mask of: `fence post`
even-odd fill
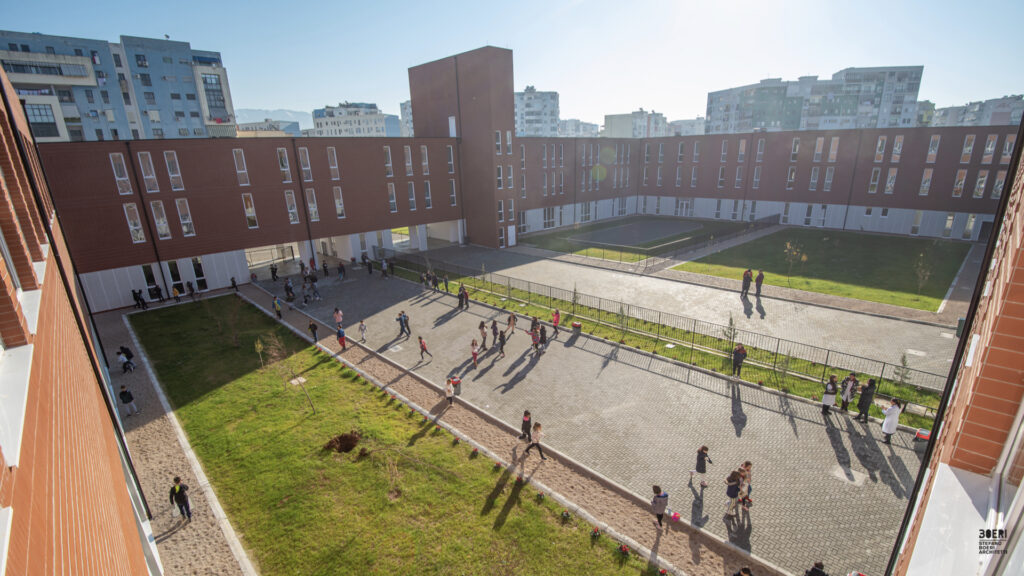
[[[695,352],[695,343],[696,327],[697,321],[695,318],[693,321],[693,328],[691,331],[691,335],[690,358],[690,365],[694,364],[693,359]]]
[[[657,329],[655,349],[657,348],[657,346],[660,341],[660,332],[662,316],[662,314],[659,310],[658,318]]]
[[[532,304],[532,283],[528,281],[527,284],[528,304]]]
[[[884,380],[884,375],[887,364],[886,362],[882,362],[882,367],[880,375],[879,373],[878,384],[876,390],[881,391]]]
[[[825,363],[823,367],[823,372],[821,382],[824,382],[829,368],[830,350],[827,350],[826,359]]]
[[[772,368],[774,372],[777,368],[777,359],[781,342],[781,339],[776,338],[777,344],[775,353],[773,357],[773,358]]]

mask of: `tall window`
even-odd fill
[[[456,198],[456,184],[454,179],[450,179],[449,182],[450,186],[449,193],[450,206],[456,206],[457,199]]]
[[[559,172],[559,193],[560,195],[564,195],[564,183],[565,181],[564,172]]]
[[[875,194],[877,191],[878,185],[880,178],[880,168],[873,168],[872,171],[868,189],[868,194]]]
[[[424,201],[425,209],[432,209],[432,201],[431,190],[429,181],[424,181],[424,189],[425,197]]]
[[[305,189],[305,194],[310,222],[317,222],[320,220],[317,202],[314,189],[310,188]]]
[[[752,188],[755,189],[759,189],[761,177],[761,166],[755,166],[753,171]]]
[[[723,140],[721,144],[721,150],[720,161],[724,163],[727,161],[728,149],[728,140]]]
[[[964,141],[960,162],[962,164],[970,162],[973,150],[975,139],[975,135],[966,135]]]
[[[683,162],[685,155],[685,143],[680,141],[678,145],[677,156],[677,162]]]
[[[658,148],[658,164],[663,163],[664,159],[664,143],[659,143]]]
[[[447,147],[446,145],[447,159],[448,173],[453,175],[455,171],[454,162],[453,146],[449,145]]]
[[[697,188],[698,171],[696,166],[691,167],[691,171],[690,188]],[[627,174],[628,176],[628,171]]]
[[[790,166],[788,169],[787,174],[786,189],[789,190],[793,189],[793,186],[795,182],[796,176],[796,167]]]
[[[284,194],[286,202],[286,207],[290,224],[298,224],[300,221],[295,197],[293,190],[285,190]]]
[[[812,166],[810,174],[809,191],[816,191],[820,173],[820,168],[817,166]]]
[[[546,171],[543,174],[543,181],[542,194],[543,196],[547,196],[548,179],[548,175]],[[583,182],[583,178],[581,178],[581,186]]]
[[[904,137],[903,135],[898,135],[894,138],[890,161],[892,163],[896,163],[900,162],[902,152]]]
[[[928,150],[926,158],[926,163],[935,163],[937,158],[938,153],[941,140],[941,135],[932,135],[930,138]]]
[[[495,138],[496,154],[501,156],[501,149],[502,143],[501,130],[496,130],[495,133]]]
[[[520,182],[521,198],[526,198],[526,175],[525,171],[521,170],[520,178]]]
[[[839,137],[831,137],[830,141],[828,161],[830,163],[836,162],[838,153],[839,143]]]
[[[429,167],[428,150],[426,145],[420,145],[421,161],[422,175],[429,175]]]
[[[1000,160],[1000,164],[1008,164],[1012,156],[1016,138],[1016,134],[1011,134],[1006,136]]]
[[[649,164],[650,160],[650,144],[645,142],[644,147],[644,162]],[[585,155],[585,150],[584,153]]]
[[[329,166],[331,180],[340,180],[340,171],[335,147],[327,147],[327,155]]]
[[[133,192],[127,172],[123,155],[120,153],[111,153],[109,156],[119,195],[129,195]]]
[[[514,199],[510,198],[508,202],[508,219],[510,222],[515,221],[515,216]]]
[[[676,170],[675,181],[675,185],[677,188],[682,186],[682,166],[677,166]],[[614,179],[613,182],[614,185]]]
[[[726,180],[725,171],[725,167],[720,165],[718,175],[717,188],[723,188],[725,184],[725,178]]]
[[[279,163],[279,168],[282,179],[282,183],[291,183],[291,175],[289,162],[286,148],[278,148],[277,152]]]
[[[973,195],[974,198],[983,198],[985,193],[985,189],[987,184],[988,170],[979,170],[976,180],[976,183]]]
[[[141,243],[145,242],[145,235],[143,230],[140,216],[137,207],[135,203],[125,203],[124,209],[130,233],[133,243]]]
[[[183,180],[181,174],[177,156],[175,151],[164,151],[164,157],[171,185],[171,189],[174,191],[180,191],[184,190]]]
[[[504,207],[504,200],[498,200],[497,205],[497,222],[504,222],[505,218]]]
[[[976,222],[976,214],[968,214],[967,222],[963,231],[962,235],[962,239],[968,239],[972,238],[973,234],[973,230]]]
[[[661,187],[663,183],[662,174],[662,168],[660,165],[657,167],[656,178],[656,186]]]
[[[880,135],[876,143],[876,149],[874,158],[874,162],[878,163],[883,162],[887,140],[887,137],[883,135]]]
[[[890,167],[888,170],[884,193],[890,195],[894,193],[894,189],[898,171],[898,169],[894,167]]]
[[[156,176],[150,152],[138,152],[138,158],[142,173],[147,194],[159,192],[159,185]]]
[[[835,168],[829,165],[826,169],[823,191],[827,192],[831,191]]]
[[[793,138],[792,142],[791,155],[791,162],[796,162],[798,157],[800,140],[797,138]]]
[[[757,147],[756,152],[755,161],[759,163],[763,161],[764,154],[765,150],[765,138],[759,138],[757,143]]]
[[[547,148],[546,144],[542,146],[542,168],[546,169],[547,167],[548,155]],[[584,165],[585,163],[585,152],[584,154]]]
[[[300,162],[300,166],[302,174],[302,178],[304,182],[309,182],[313,181],[311,166],[307,147],[298,147],[298,154]]]
[[[336,211],[336,217],[339,219],[343,219],[346,217],[345,212],[342,188],[339,186],[334,186],[333,189],[334,200]]]
[[[242,198],[244,211],[249,229],[254,229],[258,228],[258,222],[254,206],[253,198],[251,193],[242,193]]]
[[[700,146],[701,142],[698,140],[693,143],[693,157],[692,161],[696,163],[699,161],[700,153]],[[627,164],[629,160],[628,155],[629,147],[627,147]]]
[[[994,156],[998,135],[992,134],[987,136],[983,152],[982,163],[984,164],[988,164],[992,163]]]
[[[932,168],[924,168],[922,175],[922,179],[919,191],[919,196],[926,196],[929,194],[933,170]]]
[[[815,143],[813,158],[813,162],[821,162],[822,158],[823,151],[824,145],[824,137],[817,137]]]
[[[1006,170],[999,170],[996,176],[991,194],[991,199],[996,199],[1000,198],[1002,193],[1006,178],[1007,172]]]
[[[506,186],[509,190],[514,189],[513,169],[511,164],[506,166],[505,176],[506,174]]]
[[[506,129],[506,154],[511,155],[512,153],[512,131]]]
[[[195,228],[193,224],[187,199],[183,198],[180,198],[175,201],[180,223],[181,224],[183,236],[187,237],[196,236]]]
[[[967,171],[966,169],[959,169],[956,174],[956,176],[952,195],[956,198],[961,197],[965,186]]]
[[[560,143],[559,146],[559,167],[564,167],[564,145]]]
[[[389,209],[390,213],[397,213],[397,202],[394,183],[390,182],[387,185],[388,195]]]
[[[171,232],[162,201],[156,200],[151,202],[151,208],[157,232],[158,238],[162,240],[171,238]]]
[[[406,176],[413,176],[413,162],[411,150],[411,146],[403,146],[404,157],[405,165],[405,170]]]
[[[521,144],[520,147],[520,169],[526,169],[526,164],[525,145]]]
[[[738,189],[742,187],[744,173],[743,172],[744,166],[737,166],[735,176],[734,188]]]
[[[384,146],[383,148],[385,159],[385,173],[386,177],[393,177],[393,166],[391,153],[390,146]],[[451,146],[449,146],[449,155],[451,152]]]
[[[233,149],[233,157],[239,186],[249,186],[250,182],[247,170],[243,149]]]
[[[738,148],[737,161],[738,163],[742,163],[745,161],[746,145],[746,138],[740,139]]]
[[[955,217],[955,213],[947,213],[947,217],[942,235],[942,237],[947,238],[951,237],[951,233],[954,222]]]
[[[503,168],[500,164],[496,166],[496,186],[498,189],[502,189],[504,184],[503,173]]]
[[[407,190],[409,202],[409,207],[410,211],[416,211],[416,202],[415,189],[414,182],[407,182]]]

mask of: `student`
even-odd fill
[[[238,292],[239,290],[235,277],[231,277],[231,285],[235,292]]]
[[[497,320],[492,320],[491,328],[492,338],[492,347],[498,344],[498,335],[500,331],[497,324]]]
[[[559,331],[560,317],[560,313],[558,309],[555,309],[552,315],[552,319],[553,329],[552,339],[557,339]]]
[[[187,291],[189,296],[192,301],[196,301],[196,291],[191,281],[187,281],[186,284]]]
[[[822,396],[822,414],[826,416],[830,415],[830,407],[835,404],[836,394],[838,390],[837,376],[833,373],[825,385],[824,392]]]
[[[328,265],[326,261],[323,261],[322,264],[323,275],[325,279],[327,279],[329,275],[329,269]]]
[[[747,356],[747,352],[743,344],[737,343],[733,350],[732,355],[733,376],[740,378],[743,363]]]
[[[139,412],[135,404],[133,396],[126,386],[122,385],[119,397],[126,410],[126,417],[128,417]]]
[[[346,350],[346,337],[345,332],[343,328],[339,327],[336,334],[338,342],[341,348],[341,352]]]
[[[278,272],[278,268],[276,264],[271,264],[269,268],[271,275],[272,281],[276,281],[279,279]]]
[[[663,528],[663,517],[667,508],[668,500],[668,493],[663,491],[661,487],[655,484],[652,488],[653,488],[654,497],[651,501],[652,513],[655,515],[657,519],[654,525],[659,528]]]
[[[366,342],[366,332],[367,328],[362,319],[360,321],[358,329],[360,333],[361,339],[360,341],[364,343]]]
[[[337,267],[339,279],[339,283],[340,282],[344,281],[344,279],[346,271],[343,262],[339,260],[338,266]]]
[[[540,338],[539,331],[533,330],[531,333],[532,345],[534,349],[535,354],[539,354],[540,350],[539,346]]]
[[[763,270],[759,270],[759,271],[755,279],[755,285],[756,291],[755,296],[759,298],[761,294],[762,285],[764,280],[764,275]]]
[[[522,432],[518,439],[525,439],[528,443],[532,442],[531,427],[532,422],[531,419],[531,414],[529,410],[525,410],[523,415],[522,420],[521,428]]]
[[[699,474],[700,480],[700,486],[703,488],[709,486],[705,480],[707,469],[707,464],[713,463],[708,456],[708,446],[702,446],[698,451],[695,469],[690,471],[690,484],[692,485],[694,474]]]
[[[844,413],[848,411],[848,406],[856,392],[859,383],[854,372],[851,372],[842,382],[840,388],[841,392],[840,396],[841,400],[841,409]]]
[[[451,378],[446,379],[445,395],[448,402],[449,406],[452,406],[454,401],[454,385]]]
[[[400,326],[400,334],[395,338],[399,338],[406,334],[406,329],[404,319],[403,317],[405,312],[401,312],[397,315],[396,320]]]
[[[450,292],[449,291],[449,279],[447,274],[445,274],[443,278],[444,286],[446,293]]]
[[[186,518],[189,523],[192,517],[188,495],[188,486],[182,483],[180,477],[175,477],[173,486],[171,487],[169,497],[170,503],[177,506],[181,514],[182,518]]]
[[[726,515],[736,515],[737,511],[737,502],[739,495],[741,481],[742,477],[739,471],[733,470],[725,480],[727,487],[726,495],[729,500]]]
[[[514,332],[516,324],[516,316],[514,311],[510,311],[508,317],[506,330],[510,330]]]
[[[472,359],[474,367],[478,367],[478,354],[479,350],[477,340],[473,338],[471,345],[471,349]]]
[[[541,456],[542,460],[548,460],[544,454],[541,446],[541,442],[544,437],[541,424],[539,422],[533,424],[533,430],[530,441],[524,453],[524,456],[529,453],[532,448],[536,447]]]
[[[272,303],[275,312],[278,319],[280,320],[284,319],[282,317],[281,304],[280,299],[276,296],[275,296]]]
[[[421,336],[418,336],[418,340],[421,358],[422,361],[424,358],[424,354],[428,355],[433,359],[433,355],[428,351],[427,346],[424,340]]]
[[[181,294],[177,287],[175,286],[176,287],[172,287],[172,294],[175,300],[175,302],[180,303],[181,301]]]
[[[499,351],[500,355],[499,358],[504,358],[505,356],[504,348],[506,343],[506,337],[504,331],[499,331],[498,339],[499,345]]]
[[[481,335],[481,350],[482,352],[487,350],[486,344],[487,336],[486,324],[485,321],[480,321],[478,328]]]
[[[533,332],[539,329],[539,320],[535,315],[531,320],[530,331]]]
[[[752,273],[750,269],[747,269],[742,276],[742,282],[741,297],[745,297],[749,294],[749,290],[752,279]]]
[[[539,332],[539,343],[542,347],[541,350],[545,349],[547,345],[548,341],[546,327],[545,325],[541,325]]]
[[[737,470],[741,475],[741,487],[739,499],[739,503],[743,506],[744,510],[748,510],[753,501],[749,497],[752,488],[751,484],[752,470],[752,463],[749,461],[745,461]]]
[[[824,564],[820,561],[816,561],[810,570],[805,571],[804,576],[829,576],[824,570]]]
[[[902,410],[899,399],[892,399],[891,405],[883,411],[884,416],[884,420],[882,424],[882,431],[884,435],[883,443],[887,444],[891,444],[891,436],[897,431],[899,414]]]
[[[166,299],[163,294],[162,289],[159,285],[157,285],[153,287],[153,291],[155,292],[156,298],[161,303],[165,301]]]
[[[318,325],[314,320],[310,320],[308,327],[309,332],[311,333],[314,344],[318,341],[317,333],[318,329]]]
[[[873,403],[873,399],[876,389],[876,383],[875,379],[869,379],[867,386],[861,388],[860,392],[860,396],[858,400],[858,408],[859,414],[854,419],[858,421],[863,420],[864,423],[868,423],[869,411]]]
[[[135,367],[134,363],[127,357],[123,350],[118,352],[118,359],[121,364],[122,368],[122,374],[134,371]]]
[[[341,327],[343,320],[343,313],[340,308],[336,307],[333,313],[333,319],[337,327]]]

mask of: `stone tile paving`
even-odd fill
[[[470,357],[470,341],[478,337],[477,324],[497,318],[503,326],[506,314],[474,302],[468,311],[457,311],[455,297],[424,291],[416,284],[355,271],[345,283],[321,282],[322,302],[311,305],[308,311],[328,323],[335,304],[343,309],[350,338],[361,318],[369,325],[368,345],[436,383],[453,373],[463,377],[462,396],[514,426],[527,407],[545,425],[548,443],[643,496],[657,482],[672,494],[671,507],[708,530],[798,574],[820,558],[834,574],[857,569],[869,574],[882,574],[919,467],[923,446],[915,446],[909,434],[897,434],[891,447],[881,446],[879,424],[860,425],[840,414],[825,422],[817,406],[693,371],[679,365],[584,336],[573,338],[564,331],[540,358],[530,354],[527,335],[520,330],[510,339],[504,360],[490,347],[474,369]],[[725,522],[724,476],[745,459],[754,461],[753,508],[738,521]],[[708,444],[713,462],[704,494],[687,482],[699,445]],[[410,314],[413,338],[399,340],[396,316],[400,309]],[[421,361],[415,340],[423,335],[433,356]]]

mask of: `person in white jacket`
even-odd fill
[[[893,398],[891,405],[883,411],[884,416],[884,420],[882,424],[882,431],[884,435],[884,443],[891,444],[891,437],[897,430],[899,414],[902,410],[899,400]]]

